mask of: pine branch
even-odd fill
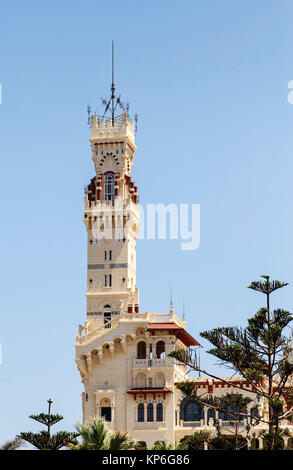
[[[40,433],[24,432],[19,435],[20,439],[28,442],[35,447],[40,450],[58,450],[63,447],[72,442],[79,435],[76,433],[71,433],[63,431],[58,432],[58,433],[51,436],[48,432],[43,430]]]
[[[43,413],[41,413],[37,415],[31,415],[29,416],[30,418],[47,426],[51,426],[57,423],[63,419],[63,416],[56,414],[55,415],[51,414],[50,415]]]
[[[267,280],[263,282],[261,281],[253,281],[248,287],[248,288],[265,294],[268,295],[275,291],[275,290],[279,289],[288,285],[288,283],[278,281],[278,280],[273,281],[269,282],[269,276],[262,276]]]

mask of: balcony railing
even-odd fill
[[[222,421],[221,426],[226,428],[229,427],[235,427],[235,421]],[[239,428],[241,428],[245,427],[245,423],[243,422],[239,422],[238,425]]]
[[[203,420],[199,421],[180,421],[180,426],[187,428],[187,427],[190,428],[200,427],[204,425],[203,422]]]
[[[166,367],[167,363],[167,359],[166,358],[160,359],[138,359],[134,358],[133,361],[133,367],[137,368],[141,368],[160,367]]]

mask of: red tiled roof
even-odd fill
[[[161,323],[157,322],[159,323],[149,323],[148,327],[148,331],[152,332],[160,330],[167,330],[172,334],[177,337],[180,341],[188,347],[193,346],[199,346],[199,344],[186,330],[175,323],[166,323],[168,322]]]

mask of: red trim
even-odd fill
[[[134,398],[135,401],[138,394],[143,394],[145,401],[147,398],[147,393],[152,393],[155,400],[155,398],[156,394],[161,393],[163,394],[163,399],[165,399],[166,393],[172,393],[172,391],[166,387],[155,387],[151,388],[138,388],[130,389],[126,392],[129,394],[133,394]]]
[[[149,323],[148,327],[148,331],[153,332],[163,330],[167,330],[170,334],[175,336],[184,344],[188,347],[193,346],[199,346],[199,343],[183,328],[179,326],[175,323],[169,323],[166,322],[162,323]]]

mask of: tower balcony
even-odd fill
[[[105,119],[101,118],[96,114],[92,115],[91,120],[91,135],[90,142],[107,141],[112,139],[123,138],[127,138],[132,144],[134,147],[135,124],[128,119],[128,113],[122,113],[121,116],[115,118],[113,123],[111,118],[107,118]]]
[[[85,327],[80,326],[78,335],[76,338],[76,346],[84,346],[88,345],[110,333],[117,328],[120,323],[136,322],[141,323],[145,327],[156,324],[160,328],[162,324],[165,328],[169,323],[171,328],[176,323],[180,329],[185,329],[185,323],[177,318],[172,308],[168,314],[159,314],[147,312],[134,312],[130,313],[123,311],[109,323],[95,328],[92,324]],[[158,361],[162,361],[162,359],[152,359],[153,363],[152,367],[161,367]],[[138,367],[146,367],[145,365],[141,365]]]
[[[167,367],[167,363],[168,359],[166,358],[155,358],[139,359],[133,358],[133,363],[132,367],[135,368],[163,368]]]

